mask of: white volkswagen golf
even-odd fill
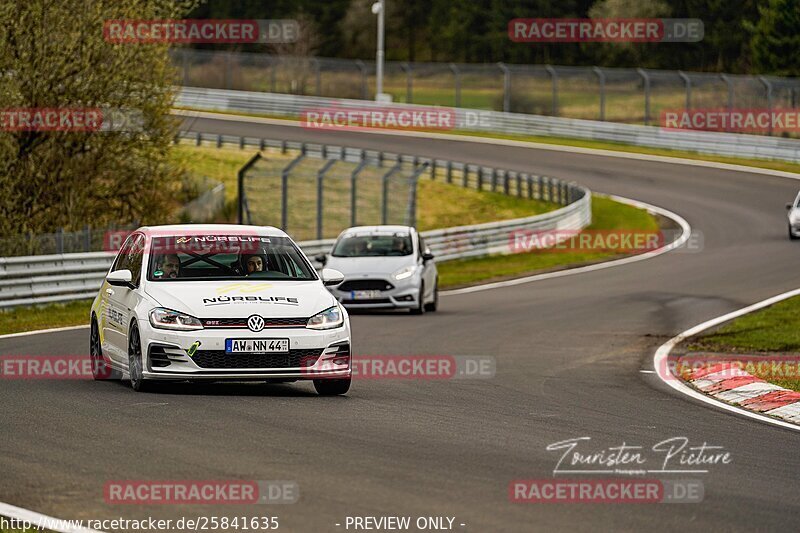
[[[96,378],[129,376],[133,390],[144,390],[156,380],[244,380],[277,381],[312,380],[319,395],[345,394],[349,389],[351,381],[351,338],[348,314],[325,287],[340,284],[344,275],[332,269],[323,269],[319,277],[302,251],[283,231],[270,227],[227,225],[180,225],[139,228],[126,239],[109,271],[91,308],[90,353]]]

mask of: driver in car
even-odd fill
[[[169,278],[174,279],[179,276],[181,263],[177,254],[165,254],[156,259],[155,266],[154,277],[161,278]]]
[[[261,272],[265,271],[267,265],[267,261],[265,256],[257,254],[243,254],[241,258],[241,262],[245,271],[245,275],[249,275],[255,272]]]

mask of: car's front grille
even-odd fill
[[[198,350],[191,359],[200,367],[210,369],[264,369],[287,368],[306,367],[313,366],[322,353],[324,349],[295,349],[288,353],[264,354],[239,353],[235,354],[228,354],[222,350]]]
[[[372,299],[359,299],[361,300],[345,299],[341,300],[342,304],[352,305],[367,304],[387,304],[392,302],[389,298],[374,298]]]
[[[387,291],[395,288],[392,284],[385,280],[373,279],[361,279],[357,280],[347,280],[338,286],[337,290],[346,292],[360,290],[370,290]]]
[[[238,329],[247,328],[247,322],[248,318],[205,318],[200,320],[205,328],[215,328]],[[305,327],[309,318],[300,317],[276,318],[264,317],[265,323],[265,328],[296,328]]]

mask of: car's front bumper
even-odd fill
[[[404,308],[411,309],[419,306],[418,300],[420,296],[420,281],[418,277],[414,277],[400,282],[394,280],[390,283],[396,284],[392,289],[379,291],[375,297],[362,299],[356,298],[354,293],[359,291],[342,291],[337,288],[333,288],[331,292],[342,305],[349,309],[391,309]]]
[[[351,376],[351,350],[349,325],[329,330],[313,330],[305,328],[274,328],[255,333],[245,329],[206,329],[194,331],[173,331],[154,328],[146,321],[140,321],[144,362],[144,377],[148,379],[169,380],[249,380],[347,378]],[[289,338],[290,354],[225,354],[225,339],[260,339]],[[237,357],[250,362],[242,365],[236,361]],[[198,342],[193,355],[189,355],[193,345]],[[264,363],[252,363],[261,359]]]

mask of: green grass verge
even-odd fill
[[[685,348],[689,351],[722,353],[734,355],[738,353],[750,356],[761,354],[768,358],[771,354],[800,354],[800,296],[783,301],[761,310],[742,316],[707,334],[691,339]],[[761,374],[754,372],[757,376],[776,384],[790,389],[800,391],[800,382],[796,379],[781,379],[768,374]]]
[[[87,324],[92,300],[81,300],[73,302],[26,307],[16,308],[5,311],[0,311],[0,334],[4,334],[77,325]]]
[[[538,252],[493,256],[471,259],[449,261],[438,265],[441,288],[455,288],[480,283],[512,278],[556,269],[571,268],[614,258],[622,255],[611,252],[543,252]],[[593,224],[586,229],[595,230],[628,230],[657,231],[659,227],[657,219],[643,210],[602,197],[593,196],[592,201]]]

